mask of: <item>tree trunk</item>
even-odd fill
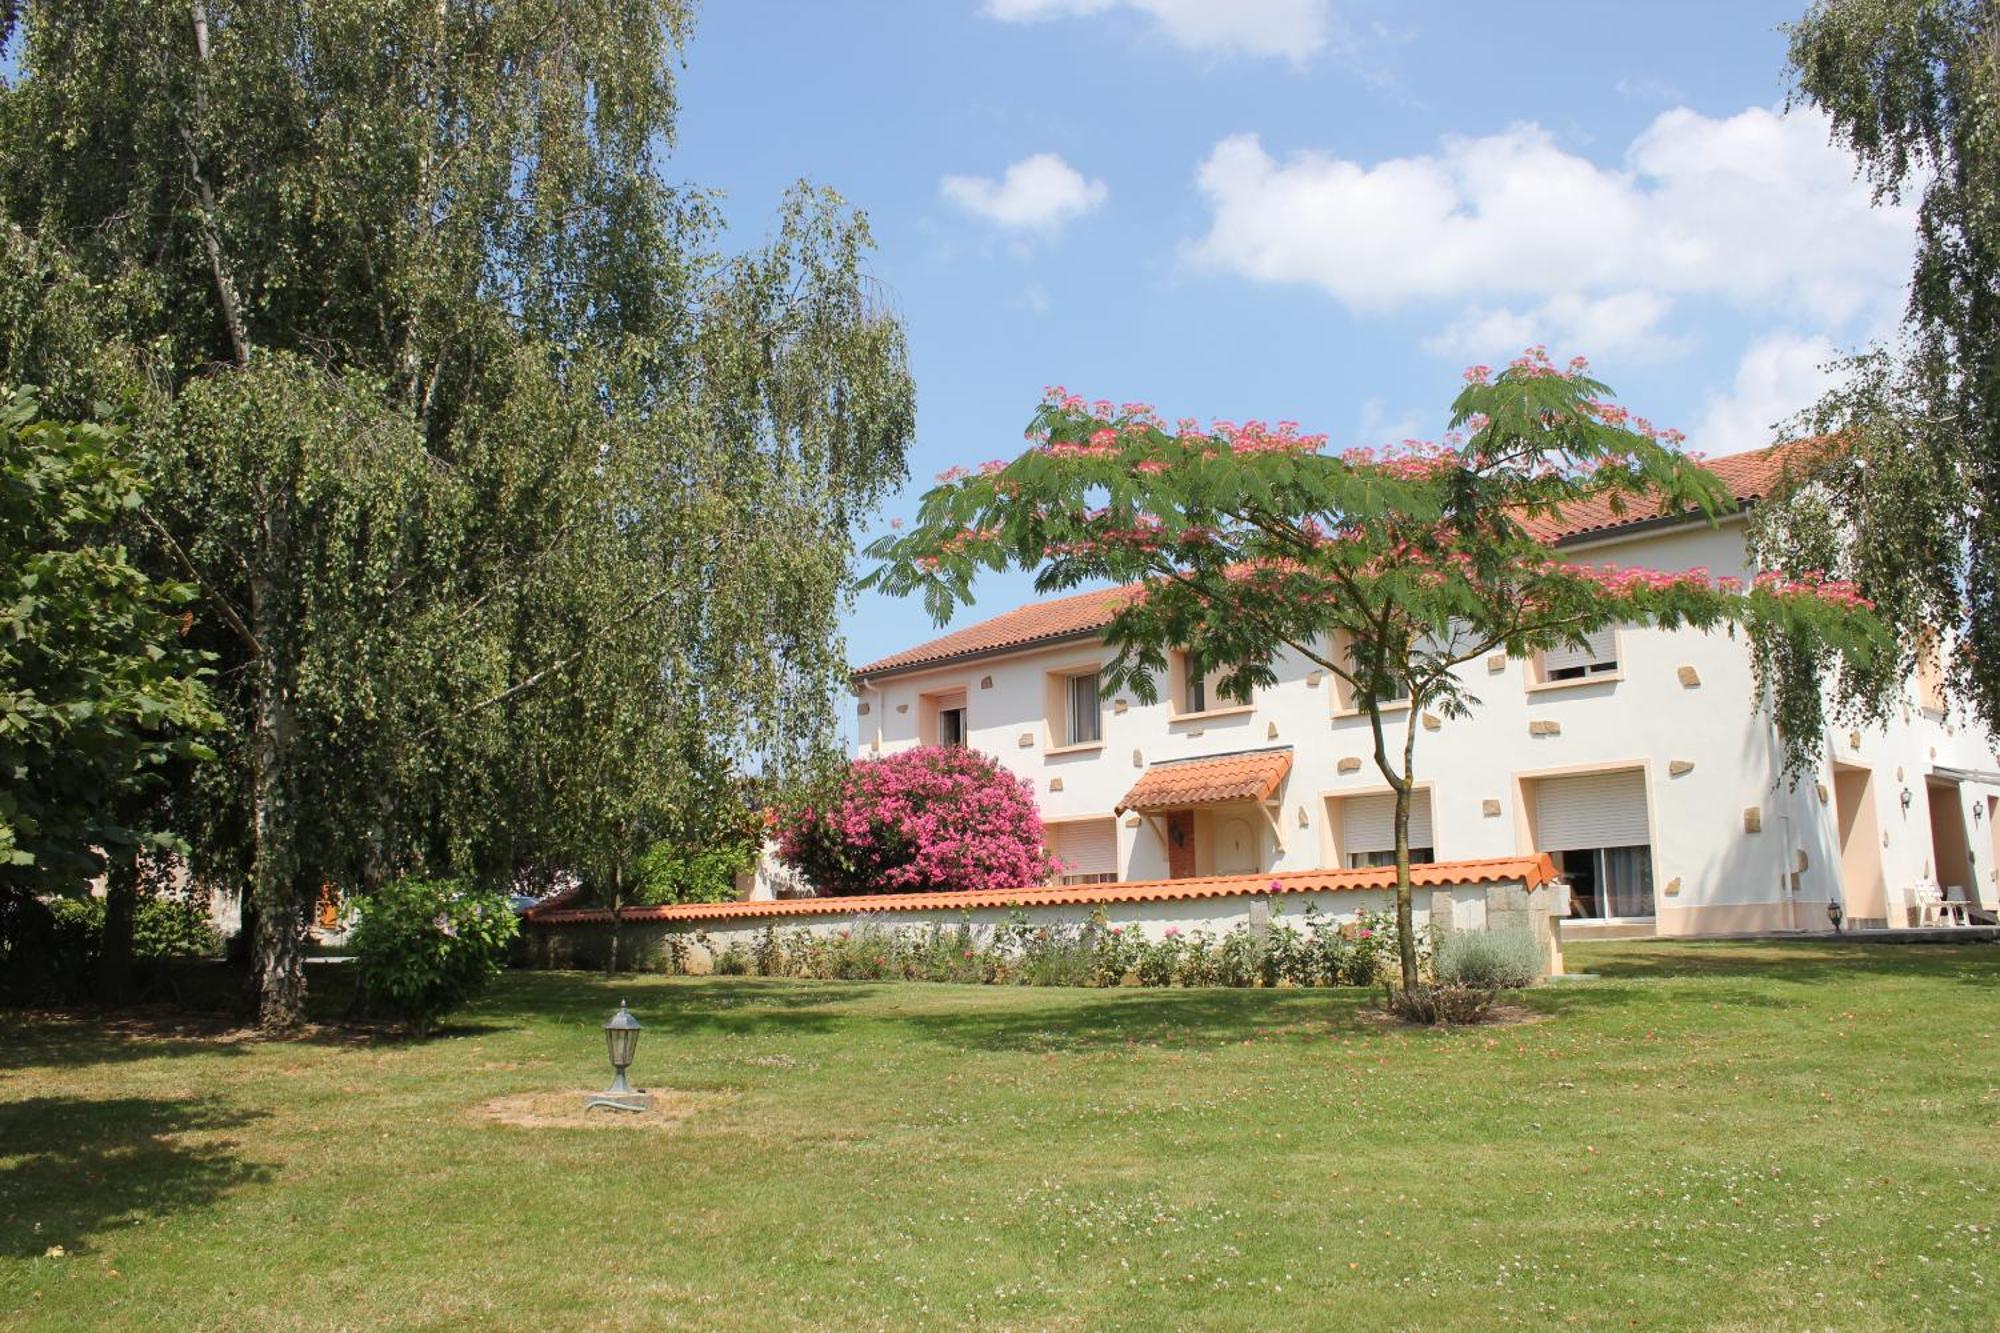
[[[258,662],[258,694],[250,754],[253,852],[250,892],[256,911],[256,933],[251,947],[259,1026],[278,1032],[296,1027],[304,1019],[304,983],[298,858],[290,792],[290,753],[296,724],[287,664],[292,639],[282,608],[286,597],[276,572],[285,568],[290,526],[279,500],[263,518],[260,546],[251,580],[251,612],[263,649]]]
[[[106,1004],[122,1004],[130,995],[133,961],[133,932],[139,877],[137,850],[132,848],[121,848],[110,854],[106,873],[106,915],[99,953],[97,983],[99,998]]]
[[[616,975],[620,968],[622,913],[622,869],[614,869],[612,876],[611,915],[611,924],[609,944],[608,971]]]
[[[1413,894],[1410,869],[1409,828],[1412,800],[1412,784],[1407,774],[1395,785],[1394,842],[1396,873],[1396,923],[1402,987],[1407,991],[1418,984],[1418,964],[1413,921]]]

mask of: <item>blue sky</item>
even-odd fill
[[[1689,447],[1717,455],[1769,442],[1769,425],[1813,400],[1825,358],[1895,327],[1912,244],[1909,210],[1875,207],[1811,111],[1784,117],[1783,33],[1804,0],[1679,0],[1674,5],[1391,3],[1362,0],[708,0],[687,53],[675,178],[723,190],[736,244],[760,240],[786,187],[801,176],[835,188],[869,215],[878,244],[872,270],[908,327],[920,408],[910,490],[886,514],[905,513],[939,470],[1013,454],[1043,386],[1056,382],[1091,397],[1154,402],[1167,417],[1294,419],[1341,447],[1436,434],[1463,367],[1544,341],[1559,360],[1583,352],[1632,409],[1689,433]],[[847,617],[850,657],[863,662],[936,633],[920,604],[863,595]],[[989,579],[959,624],[1031,598],[1025,576]]]

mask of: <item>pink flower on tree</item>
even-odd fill
[[[929,746],[853,763],[841,776],[835,794],[781,816],[777,831],[779,856],[827,895],[1018,888],[1047,882],[1053,867],[1030,784],[1006,771],[993,758],[965,747]]]

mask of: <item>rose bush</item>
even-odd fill
[[[775,830],[780,858],[827,895],[1013,888],[1045,883],[1054,869],[1030,783],[1009,773],[989,756],[958,746],[929,746],[852,763],[826,793],[778,816]]]

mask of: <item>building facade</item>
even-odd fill
[[[1909,926],[1963,913],[1990,919],[2000,904],[2000,761],[1990,734],[1947,708],[1931,671],[1920,671],[1886,727],[1834,733],[1815,771],[1788,784],[1777,732],[1754,698],[1750,654],[1739,635],[1619,627],[1589,645],[1524,661],[1498,655],[1460,668],[1477,703],[1470,718],[1417,717],[1414,859],[1456,861],[1549,852],[1570,886],[1567,933],[1674,934],[1826,928],[1830,901],[1855,925]],[[863,757],[921,744],[966,744],[987,752],[1032,784],[1067,881],[1079,883],[1344,868],[1382,864],[1393,844],[1389,787],[1373,764],[1370,726],[1341,681],[1296,655],[1277,662],[1277,682],[1246,700],[1228,698],[1176,662],[1153,705],[1099,689],[1104,626],[1121,593],[1111,589],[1048,600],[970,625],[855,671],[858,750]],[[1543,531],[1573,561],[1751,578],[1742,513],[1719,520],[1635,512],[1579,514]],[[1776,478],[1776,457],[1766,451],[1711,462],[1747,506]],[[1940,895],[1965,909],[1924,907]],[[1384,719],[1401,730],[1406,709]]]

